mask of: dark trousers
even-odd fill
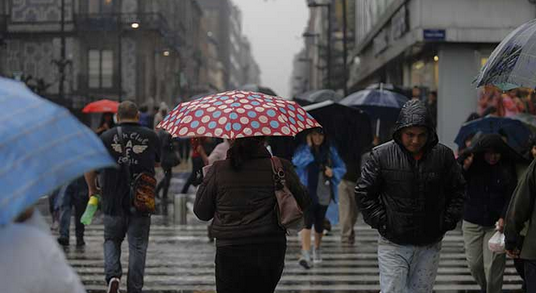
[[[524,264],[524,272],[525,276],[526,292],[529,293],[536,293],[536,260],[529,260],[525,259],[523,260]]]
[[[200,157],[193,157],[192,160],[192,171],[185,184],[181,192],[183,194],[187,193],[189,188],[195,181],[197,174],[198,171],[202,170],[203,166],[204,168],[204,163],[202,158]]]
[[[73,207],[74,208],[75,222],[75,231],[77,239],[83,239],[85,227],[80,221],[83,214],[87,205],[89,198],[86,193],[72,194],[66,193],[64,196],[60,211],[60,234],[61,238],[69,239],[69,230]]]
[[[150,216],[134,215],[113,216],[104,215],[104,237],[105,239],[104,246],[105,276],[107,284],[112,278],[121,278],[122,274],[121,259],[121,244],[126,234],[128,236],[129,256],[127,283],[127,292],[132,293],[138,293],[142,292],[145,265],[151,219]]]
[[[218,293],[249,293],[253,292],[262,293],[273,293],[281,277],[283,271],[286,248],[286,244],[272,243],[274,244],[257,244],[217,247],[215,262],[216,288]]]
[[[306,214],[305,217],[305,229],[311,229],[314,225],[315,232],[319,234],[323,233],[324,227],[324,221],[328,206],[319,205],[318,203],[314,203],[309,209]]]
[[[165,168],[164,171],[164,177],[158,184],[156,190],[156,195],[158,196],[160,192],[160,190],[163,190],[162,199],[166,200],[168,195],[168,191],[169,189],[170,183],[172,176],[172,168]]]

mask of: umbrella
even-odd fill
[[[261,93],[267,95],[273,96],[277,96],[277,95],[272,89],[268,87],[264,87],[259,85],[253,84],[245,84],[247,85],[243,85],[237,88],[237,90],[246,91],[256,92]]]
[[[335,102],[339,102],[343,97],[335,91],[328,89],[322,89],[320,90],[314,90],[303,93],[296,97],[295,100],[301,105],[307,105],[311,104],[318,103],[330,100]]]
[[[510,117],[510,118],[521,121],[522,122],[526,125],[534,132],[536,132],[536,116],[534,115],[529,114],[525,113],[520,113]]]
[[[458,133],[455,139],[455,143],[461,148],[463,148],[466,139],[477,132],[482,132],[483,134],[490,133],[498,133],[507,136],[507,141],[509,145],[517,150],[522,149],[528,140],[532,132],[521,121],[508,118],[487,116],[483,118],[477,119],[463,124]]]
[[[231,139],[254,136],[293,136],[306,129],[322,126],[296,103],[288,100],[255,92],[239,91],[229,91],[212,95],[199,99],[179,104],[157,127],[165,129],[175,137],[214,137]]]
[[[371,144],[372,140],[371,122],[367,114],[360,110],[339,104],[332,101],[324,101],[324,102],[308,105],[303,108],[321,124],[330,139],[330,141],[334,143],[342,157],[347,162],[359,162],[363,151]]]
[[[117,113],[119,102],[110,100],[104,99],[103,100],[99,100],[88,104],[83,108],[82,112],[85,113],[103,113],[108,112]]]
[[[0,225],[8,223],[30,205],[36,202],[38,198],[50,192],[57,187],[70,181],[80,176],[87,171],[113,165],[114,162],[98,137],[65,109],[37,96],[21,83],[11,80],[0,78],[0,107],[4,113],[0,118],[0,160],[2,164],[0,168]]]
[[[536,88],[536,19],[528,22],[522,25],[513,31],[505,38],[501,42],[495,49],[475,80],[477,87],[490,84],[494,85],[503,90],[508,90],[519,87]]]

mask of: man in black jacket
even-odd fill
[[[396,123],[393,140],[373,149],[364,167],[356,188],[356,201],[367,223],[379,231],[378,256],[381,289],[382,293],[401,292],[432,292],[438,266],[442,239],[446,231],[454,229],[461,218],[465,184],[460,167],[456,162],[452,151],[447,147],[439,143],[435,128],[424,104],[416,99],[405,104]]]

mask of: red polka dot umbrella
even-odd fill
[[[294,101],[284,99],[255,92],[241,91],[231,91],[211,95],[195,100],[179,104],[165,119],[158,124],[156,128],[162,128],[171,133],[173,137],[214,137],[231,139],[255,136],[293,136],[306,129],[321,127],[319,123]]]

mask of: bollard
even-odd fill
[[[174,220],[175,224],[184,225],[188,224],[187,223],[187,209],[186,205],[188,197],[187,194],[180,194],[180,193],[174,195]]]

